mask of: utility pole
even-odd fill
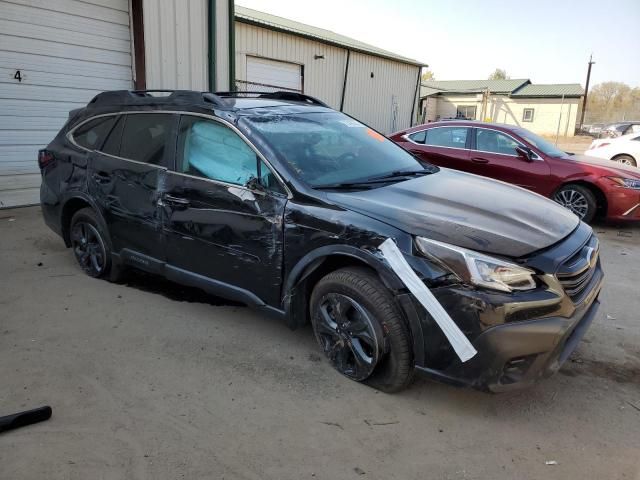
[[[592,65],[596,63],[592,59],[592,55],[591,53],[589,61],[585,88],[585,92],[584,96],[579,129],[581,130],[583,126],[586,110],[590,79]]]

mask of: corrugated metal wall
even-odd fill
[[[229,64],[230,60],[229,41],[229,2],[225,0],[216,0],[216,13],[215,17],[216,39],[215,76],[216,91],[226,91],[231,90],[229,81],[230,71]]]
[[[66,120],[70,110],[84,106],[94,96],[103,90],[132,88],[132,79],[128,0],[79,1],[75,0],[14,0],[10,2],[0,1],[0,125],[0,207],[38,203],[40,176],[37,165],[37,151],[52,140]]]
[[[356,52],[352,52],[350,62],[344,108],[345,112],[385,133],[407,128],[411,125],[411,114],[413,105],[417,103],[415,92],[419,67]],[[347,54],[347,50],[286,33],[279,32],[237,21],[235,26],[236,34],[236,80],[246,80],[246,56],[250,55],[301,64],[304,68],[304,93],[321,99],[333,108],[339,109],[343,86]],[[325,58],[314,58],[321,55]],[[371,79],[371,71],[375,75]]]
[[[147,89],[179,89],[208,90],[208,9],[206,0],[143,0],[145,47],[146,79]]]
[[[304,65],[304,93],[321,99],[334,108],[339,108],[342,88],[346,56],[346,50],[302,38],[298,36],[282,33],[236,21],[235,27],[236,37],[236,80],[247,80],[247,75],[246,59],[247,55],[285,61]],[[314,59],[316,55],[324,56],[324,58]]]
[[[350,62],[345,98],[344,111],[386,134],[410,127],[412,109],[417,102],[415,96],[419,67],[359,53],[352,52]]]

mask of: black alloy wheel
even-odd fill
[[[93,277],[98,277],[104,272],[106,263],[106,250],[102,239],[98,231],[94,226],[87,222],[80,221],[75,223],[71,232],[71,241],[74,254],[81,268],[89,275]]]
[[[382,341],[382,333],[376,323],[372,321],[371,315],[354,299],[340,293],[328,293],[321,298],[319,308],[320,314],[318,320],[313,324],[316,336],[325,353],[336,370],[353,380],[360,381],[364,380],[372,374],[381,355],[380,348]]]

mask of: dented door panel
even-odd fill
[[[282,279],[283,239],[283,216],[286,198],[261,192],[254,192],[246,188],[170,172],[163,186],[162,207],[167,248],[167,264],[174,266],[250,291],[268,304],[277,305]]]

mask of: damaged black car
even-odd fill
[[[524,387],[558,370],[579,342],[596,314],[603,278],[597,240],[590,227],[554,202],[519,188],[485,178],[424,164],[376,131],[311,97],[286,91],[273,93],[112,91],[99,94],[84,108],[71,112],[68,122],[38,158],[42,174],[41,203],[45,222],[71,247],[80,266],[89,276],[115,279],[127,268],[137,268],[243,303],[284,319],[292,329],[311,322],[318,343],[335,369],[349,378],[392,393],[408,386],[416,372],[450,383],[497,392]]]

